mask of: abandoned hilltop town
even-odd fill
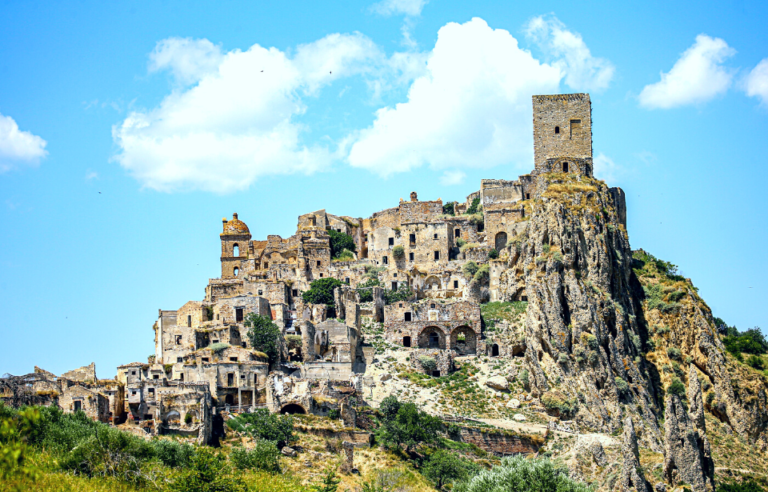
[[[488,179],[462,203],[420,199],[415,191],[394,206],[365,218],[336,215],[320,210],[299,216],[295,235],[285,238],[275,235],[255,240],[237,213],[221,222],[221,277],[208,279],[203,300],[192,300],[174,310],[160,309],[153,327],[155,352],[148,360],[119,365],[115,379],[99,379],[93,364],[57,376],[35,367],[34,385],[38,393],[52,394],[64,412],[82,411],[95,420],[138,429],[148,434],[177,434],[194,437],[200,444],[210,442],[222,415],[268,408],[271,412],[327,415],[335,411],[354,426],[355,412],[347,402],[354,397],[365,399],[366,372],[377,355],[363,335],[362,325],[380,324],[386,341],[409,351],[413,369],[436,377],[454,372],[457,357],[524,357],[526,343],[500,343],[485,333],[480,304],[492,301],[528,301],[524,271],[507,267],[530,218],[531,204],[547,191],[551,175],[569,175],[572,179],[593,178],[591,102],[588,94],[533,95],[534,170],[516,180]],[[250,313],[269,317],[281,330],[279,357],[274,361],[251,346],[245,324]],[[333,305],[307,303],[301,295],[322,279],[337,279],[342,284],[335,289]],[[626,214],[623,191],[610,188],[613,205],[625,229]],[[346,234],[355,247],[333,255],[331,235]],[[424,355],[436,362],[423,365]]]

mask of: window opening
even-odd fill
[[[263,295],[263,290],[259,289],[258,291],[258,295],[260,296]]]
[[[176,335],[175,337],[175,341],[176,345],[181,345],[182,341],[182,335]]]
[[[243,308],[236,308],[236,322],[242,322],[244,318],[243,313]]]
[[[406,312],[405,314],[404,312],[404,321],[411,321],[411,314],[410,312]]]
[[[392,286],[392,290],[397,290],[397,281],[393,281],[391,284]]]
[[[530,198],[530,193],[526,193],[526,200],[529,200]]]
[[[406,336],[404,337],[403,338],[403,346],[406,347],[411,347],[411,338],[410,336]]]
[[[434,234],[433,237],[433,239],[436,239],[434,240],[438,239],[438,234]]]
[[[80,411],[81,409],[82,402],[77,400],[75,401],[74,402],[74,411]]]
[[[316,266],[320,267],[321,266],[321,262],[319,259],[316,263]]]
[[[410,261],[414,261],[414,253],[409,253],[409,259]]]
[[[409,237],[409,241],[411,245],[415,245],[416,241],[416,235],[414,234],[410,234]]]
[[[233,276],[237,277],[239,274],[239,268],[237,267],[236,266],[233,270]]]
[[[227,376],[227,382],[230,387],[234,385],[234,373],[228,373]]]
[[[437,333],[433,332],[429,334],[429,347],[432,348],[439,348],[439,336]]]
[[[454,289],[458,289],[459,288],[459,284],[458,280],[454,280],[453,285],[454,283]]]
[[[191,327],[192,322],[191,315],[188,315],[187,318],[187,326],[190,327]]]
[[[202,357],[201,360],[203,362],[209,362],[209,358],[207,357]]]
[[[159,379],[159,375],[155,374],[154,376],[153,374],[153,379]]]
[[[433,304],[430,305],[430,308],[433,309],[437,306],[433,303]]]
[[[238,361],[238,357],[231,357],[229,358],[231,362],[236,362]]]
[[[183,358],[181,357],[177,357],[177,363],[181,363],[183,362]]]
[[[434,260],[436,260],[436,261],[440,259],[440,253],[439,251],[435,251],[434,254]]]
[[[559,134],[560,132],[560,128],[561,127],[557,126],[555,128],[555,134]]]
[[[491,352],[491,356],[494,357],[499,356],[499,348],[498,344],[493,344]]]
[[[563,171],[564,173],[568,173],[568,162],[564,162],[563,165]]]
[[[239,247],[236,243],[233,247],[233,256],[238,257],[240,256],[239,251]]]
[[[387,256],[384,256],[383,259],[383,264],[388,264],[388,260]]]
[[[394,238],[391,238],[391,236],[388,240],[388,244],[391,246],[394,245]]]
[[[298,295],[298,291],[297,289],[293,289],[292,292],[292,296],[297,297]]]

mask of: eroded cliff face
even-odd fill
[[[587,429],[610,433],[622,428],[622,420],[631,416],[641,442],[655,451],[663,451],[663,434],[658,423],[664,416],[664,395],[676,378],[687,387],[691,376],[679,366],[693,364],[698,379],[703,382],[705,408],[742,436],[767,448],[766,428],[768,424],[767,385],[764,377],[728,356],[715,331],[711,313],[689,280],[678,276],[671,266],[641,251],[632,253],[625,227],[626,215],[622,192],[607,187],[604,182],[583,176],[552,174],[539,177],[546,191],[537,198],[523,202],[528,222],[520,234],[511,240],[498,281],[502,300],[513,300],[527,295],[528,305],[524,327],[525,357],[532,391],[553,416],[576,420]]]

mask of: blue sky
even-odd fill
[[[417,191],[421,199],[463,200],[485,178],[511,179],[532,169],[530,96],[535,93],[590,92],[593,105],[593,136],[596,176],[627,191],[630,244],[676,264],[695,284],[716,315],[741,328],[768,327],[766,275],[768,115],[768,8],[764,2],[626,2],[605,8],[603,2],[519,2],[387,0],[380,2],[0,2],[0,291],[4,352],[0,372],[25,373],[37,365],[57,373],[95,361],[99,377],[112,377],[117,364],[146,359],[153,351],[152,325],[159,309],[176,309],[189,299],[202,299],[207,278],[218,277],[221,218],[237,211],[256,238],[294,233],[297,215],[321,208],[336,214],[367,216]]]

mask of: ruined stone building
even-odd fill
[[[506,260],[515,253],[515,242],[529,219],[531,202],[546,192],[551,174],[568,175],[575,179],[592,178],[591,102],[587,94],[533,96],[534,170],[514,180],[482,179],[479,190],[451,206],[440,199],[421,201],[415,191],[394,206],[365,218],[333,215],[322,209],[299,216],[295,233],[286,239],[274,234],[254,239],[248,226],[237,214],[222,220],[220,277],[207,280],[204,299],[190,301],[175,310],[160,310],[154,326],[155,352],[148,362],[135,362],[118,367],[116,380],[98,389],[83,383],[58,400],[68,411],[87,410],[94,419],[152,423],[152,432],[196,433],[202,441],[210,438],[212,417],[222,411],[249,411],[263,406],[273,411],[326,414],[335,408],[349,414],[345,401],[355,392],[355,381],[364,374],[374,352],[365,343],[361,330],[363,320],[382,323],[387,341],[429,355],[438,360],[434,375],[452,371],[453,357],[477,354],[499,355],[499,347],[486,344],[480,313],[481,302],[527,300],[524,275],[506,270]],[[283,332],[280,360],[270,364],[268,357],[250,345],[246,320],[251,313],[269,317]],[[315,281],[326,278],[338,279],[344,285],[336,290],[334,306],[306,304],[301,297]],[[343,259],[332,257],[331,232],[348,234],[355,243],[355,252]],[[406,288],[412,293],[408,299],[387,304],[385,293]],[[361,295],[368,290],[373,300],[361,303]],[[379,286],[362,287],[374,279]],[[615,194],[623,205],[623,193]]]

